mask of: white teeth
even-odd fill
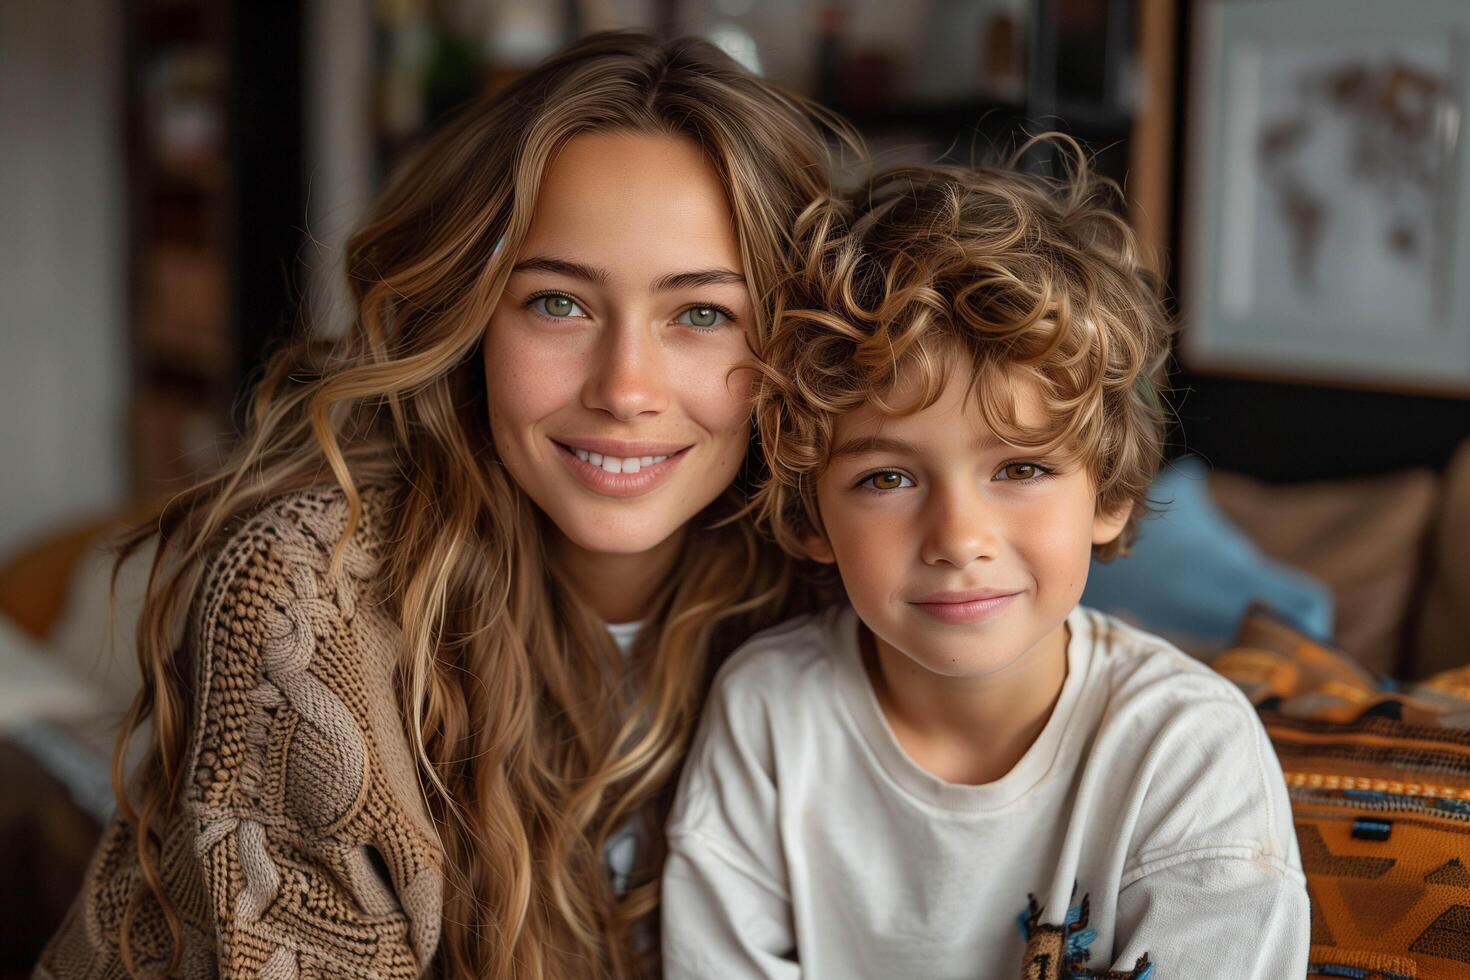
[[[619,458],[568,446],[580,460],[601,468],[610,473],[637,473],[642,469],[668,460],[669,455],[650,455],[638,457]]]

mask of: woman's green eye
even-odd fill
[[[581,316],[586,316],[576,302],[567,296],[558,294],[550,294],[535,298],[532,302],[532,307],[544,315],[554,318],[565,318]]]
[[[727,319],[726,315],[716,307],[710,306],[693,306],[684,311],[680,316],[679,320],[697,328],[708,329],[718,326]]]

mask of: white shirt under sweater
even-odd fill
[[[1159,639],[1081,607],[1068,616],[1067,676],[1054,710],[1036,741],[1012,770],[995,782],[977,786],[945,783],[914,764],[890,732],[861,661],[856,615],[848,608],[796,620],[750,640],[721,671],[685,771],[671,820],[663,889],[664,964],[667,978],[945,978],[1086,977],[1055,965],[1023,974],[1027,929],[1054,937],[1061,925],[1090,971],[1165,980],[1287,980],[1305,975],[1309,940],[1308,902],[1282,772],[1253,708],[1233,684]],[[1146,952],[1154,971],[1130,972]],[[1027,926],[1028,894],[1041,909]]]
[[[635,821],[629,820],[605,842],[603,853],[603,864],[615,892],[620,896],[628,890],[640,840]],[[607,628],[615,644],[625,659],[631,654],[632,648],[643,626],[641,622],[607,624]]]

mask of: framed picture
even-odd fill
[[[1470,2],[1453,0],[1207,0],[1199,5],[1191,92],[1188,178],[1184,200],[1183,359],[1194,370],[1470,393],[1470,156],[1463,143]]]

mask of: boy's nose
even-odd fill
[[[929,516],[928,527],[921,546],[921,560],[930,565],[947,564],[961,569],[975,561],[995,558],[999,540],[994,517],[974,493],[951,492],[935,493],[928,503]]]
[[[664,353],[657,339],[647,327],[629,322],[617,322],[610,326],[592,354],[583,388],[583,400],[586,407],[609,414],[622,421],[629,421],[643,414],[658,414],[668,406],[668,382]]]

